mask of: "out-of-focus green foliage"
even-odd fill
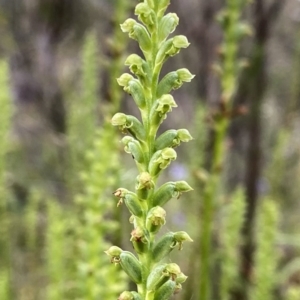
[[[245,209],[245,195],[244,191],[240,186],[232,195],[230,201],[227,205],[223,207],[224,213],[223,222],[221,222],[220,238],[221,242],[220,258],[221,272],[221,285],[220,292],[222,300],[226,300],[230,299],[230,293],[239,283],[239,273],[238,275],[239,267],[239,255],[239,247],[241,243],[240,234],[244,219]]]
[[[89,32],[86,36],[82,49],[81,78],[81,85],[80,94],[74,93],[70,93],[72,100],[70,107],[68,119],[69,126],[68,132],[68,136],[70,147],[71,163],[71,178],[75,180],[73,188],[79,188],[75,185],[78,184],[78,176],[72,176],[73,174],[77,174],[84,168],[85,162],[84,152],[92,146],[96,131],[97,125],[97,113],[99,102],[99,61],[100,63],[96,32]]]
[[[287,292],[286,299],[287,300],[296,300],[300,299],[300,288],[298,287],[290,287]]]
[[[119,224],[111,219],[113,208],[117,205],[111,200],[111,196],[118,181],[118,171],[120,163],[118,158],[117,137],[114,130],[106,124],[97,134],[92,149],[87,151],[87,164],[84,171],[81,174],[84,184],[84,189],[81,195],[77,195],[76,200],[78,219],[76,226],[76,242],[78,249],[78,257],[76,257],[77,273],[76,285],[79,291],[79,299],[116,299],[118,293],[120,293],[126,282],[117,268],[112,268],[109,261],[103,255],[104,252],[110,245],[106,238],[112,238],[119,229]]]
[[[253,287],[251,290],[250,296],[251,300],[263,299],[266,300],[273,299],[273,292],[275,287],[276,277],[276,269],[278,266],[278,250],[276,247],[276,237],[278,231],[279,213],[277,205],[271,199],[264,199],[258,214],[258,220],[256,228],[256,232],[257,248],[255,254],[254,283]]]
[[[200,245],[200,277],[199,279],[200,299],[206,300],[210,299],[212,290],[212,282],[211,277],[214,264],[214,259],[212,250],[213,230],[213,224],[220,201],[220,195],[224,165],[227,153],[227,145],[226,141],[228,130],[234,115],[233,101],[238,87],[238,77],[243,64],[239,56],[239,50],[243,38],[250,32],[249,25],[242,20],[242,13],[248,1],[232,0],[227,0],[223,11],[219,14],[218,19],[222,29],[223,36],[223,40],[220,46],[220,62],[214,65],[214,69],[219,76],[221,89],[220,96],[216,106],[211,114],[212,129],[213,135],[210,147],[211,147],[210,160],[207,172],[208,176],[203,189],[203,202],[200,223],[200,227],[201,233],[199,241]],[[223,282],[225,291],[228,289],[228,284]]]
[[[65,207],[60,204],[54,199],[47,199],[46,209],[47,213],[46,248],[45,246],[46,262],[46,273],[48,277],[48,282],[46,290],[46,300],[72,299],[76,298],[77,294],[76,283],[74,279],[76,272],[74,259],[76,259],[75,248],[75,236],[74,232],[75,230],[74,226],[76,226],[74,209],[66,206]]]
[[[7,208],[8,202],[8,193],[5,180],[6,164],[5,165],[6,156],[9,146],[9,137],[10,123],[12,112],[12,107],[9,94],[8,73],[8,64],[4,60],[0,60],[0,98],[1,118],[0,125],[0,298],[4,300],[9,299],[9,289],[8,285],[9,281],[9,264],[10,266],[9,257],[9,227],[10,219]]]

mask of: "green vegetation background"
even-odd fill
[[[111,300],[116,299],[123,290],[132,288],[118,266],[112,266],[104,252],[112,243],[130,250],[128,214],[122,207],[117,208],[112,192],[121,185],[131,187],[137,174],[130,157],[125,155],[119,142],[121,136],[110,124],[110,118],[122,106],[128,112],[134,111],[132,103],[125,96],[115,80],[122,73],[128,47],[134,47],[133,43],[127,44],[127,38],[118,27],[131,13],[134,3],[123,0],[74,3],[66,10],[67,1],[56,2],[46,1],[19,1],[14,7],[0,0],[0,29],[2,33],[0,78],[0,300],[7,300]],[[179,31],[187,36],[193,45],[166,68],[187,67],[197,76],[193,83],[174,94],[179,105],[164,124],[164,129],[187,127],[196,140],[180,149],[179,160],[172,165],[167,176],[171,180],[190,179],[193,184],[194,192],[170,203],[167,208],[168,216],[167,225],[170,230],[185,229],[190,233],[195,243],[185,246],[185,251],[172,254],[189,277],[181,293],[173,299],[225,300],[229,299],[250,300],[300,300],[299,223],[299,172],[300,168],[299,117],[300,76],[299,71],[299,4],[285,1],[254,1],[237,12],[232,4],[240,1],[187,1],[183,3],[174,0],[170,9],[180,15]],[[222,75],[222,45],[229,31],[216,20],[223,9],[242,14],[233,25],[237,30],[243,30],[244,21],[251,25],[252,35],[241,40],[234,39],[237,57],[247,59],[248,67],[239,72],[226,69]],[[237,86],[228,110],[226,131],[219,136],[223,160],[220,168],[212,156],[216,133],[215,123],[224,111],[220,104],[224,90],[224,81],[231,74]],[[204,193],[212,175],[216,176],[210,207]],[[207,207],[211,210],[210,221],[206,217]]]

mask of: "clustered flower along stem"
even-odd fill
[[[210,290],[212,258],[211,253],[212,231],[215,202],[220,180],[220,175],[225,157],[226,153],[226,146],[225,139],[230,122],[233,116],[242,112],[232,110],[233,99],[237,88],[237,78],[242,67],[245,67],[245,62],[238,59],[238,53],[240,40],[246,35],[252,33],[249,25],[241,21],[242,10],[248,0],[227,0],[225,8],[219,16],[219,20],[224,34],[224,38],[220,50],[220,64],[216,64],[214,68],[220,77],[221,85],[221,98],[218,111],[213,115],[214,125],[214,138],[212,148],[212,162],[209,174],[209,178],[206,183],[204,190],[203,201],[203,211],[201,219],[201,225],[200,254],[201,258],[200,275],[201,279],[199,283],[201,300],[209,300]]]
[[[179,35],[168,38],[178,25],[179,19],[175,13],[164,14],[171,0],[146,0],[139,3],[135,8],[135,12],[140,22],[130,18],[125,21],[121,26],[122,31],[128,33],[129,37],[137,41],[144,57],[134,54],[129,55],[125,62],[133,75],[126,73],[117,79],[120,86],[131,95],[141,113],[141,121],[136,117],[122,113],[115,114],[112,119],[112,125],[119,127],[122,132],[126,134],[122,139],[125,152],[129,153],[135,160],[139,173],[136,180],[135,192],[122,188],[117,189],[113,194],[119,199],[118,206],[124,202],[131,214],[130,222],[134,225],[131,234],[131,241],[137,256],[116,246],[112,246],[106,252],[111,258],[112,263],[119,264],[127,274],[137,285],[137,291],[125,291],[120,295],[119,300],[166,300],[181,290],[181,284],[187,279],[177,264],[164,262],[164,260],[173,249],[177,247],[181,250],[183,241],[193,241],[185,231],[167,233],[157,240],[156,235],[166,221],[166,211],[162,208],[168,201],[193,189],[184,181],[168,182],[158,187],[156,183],[160,174],[177,156],[175,149],[182,142],[189,142],[192,138],[187,129],[168,130],[157,137],[157,132],[159,127],[173,107],[178,107],[170,92],[180,87],[185,82],[190,82],[194,76],[185,68],[170,72],[161,79],[160,72],[165,61],[178,53],[183,48],[188,47],[189,43],[185,36]]]

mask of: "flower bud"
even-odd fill
[[[116,113],[113,117],[111,121],[112,125],[115,126],[125,126],[127,121],[127,116],[123,113]]]
[[[168,94],[172,90],[178,89],[182,86],[183,82],[189,82],[193,79],[194,75],[193,75],[185,68],[183,68],[176,71],[171,72],[164,76],[163,78],[158,85],[157,94],[156,96],[159,98],[164,94]]]
[[[187,129],[179,129],[178,132],[178,138],[180,141],[181,142],[188,142],[193,139],[193,138]]]
[[[179,247],[179,250],[182,250],[182,245],[184,241],[193,242],[193,241],[189,235],[185,232],[183,231],[179,231],[174,234],[174,238],[176,241]]]
[[[160,22],[158,28],[159,28],[158,33],[158,38],[159,42],[163,42],[168,36],[169,34],[173,32],[179,23],[179,19],[176,13],[169,13],[163,17]]]
[[[178,75],[180,81],[185,82],[190,82],[195,76],[190,73],[188,69],[184,68],[183,68],[181,69],[180,69],[176,71]]]
[[[136,186],[135,186],[137,193],[138,197],[143,200],[147,200],[150,192],[152,193],[154,186],[155,185],[151,175],[147,172],[143,172],[137,176]]]
[[[120,264],[122,268],[133,281],[138,284],[142,282],[142,269],[141,264],[138,260],[132,253],[127,251],[123,251],[120,255]]]
[[[128,291],[125,291],[121,293],[118,299],[119,300],[132,300],[134,299],[132,293]]]
[[[187,37],[183,35],[178,35],[173,37],[173,47],[179,49],[183,48],[187,48],[190,44],[188,41]]]
[[[174,281],[170,280],[169,280],[163,284],[155,293],[154,298],[154,300],[169,300],[170,298],[173,294],[175,290],[176,284]]]
[[[175,182],[175,190],[180,194],[176,197],[180,197],[181,193],[184,192],[188,192],[193,190],[193,188],[185,181],[179,181]]]
[[[143,126],[139,120],[135,117],[130,115],[126,115],[123,113],[116,113],[113,117],[111,121],[111,122],[113,126],[118,126],[122,132],[126,132],[127,131],[136,139],[140,140],[141,142],[145,137],[145,131]]]
[[[143,229],[139,227],[136,227],[131,233],[131,237],[130,241],[131,241],[137,253],[140,254],[145,253],[148,249],[148,242]]]
[[[105,253],[113,258],[118,257],[120,257],[120,255],[123,251],[122,249],[116,246],[112,246],[106,251],[105,252]]]
[[[171,263],[167,264],[167,265],[165,269],[165,272],[166,276],[167,276],[174,281],[176,280],[177,276],[181,273],[182,273],[179,266],[175,263]]]
[[[135,78],[131,75],[127,73],[123,73],[118,79],[117,77],[117,81],[119,85],[123,87],[127,87],[129,82]]]
[[[143,52],[147,52],[151,51],[151,40],[149,34],[144,26],[133,19],[129,18],[122,25],[121,23],[121,28],[123,32],[128,32],[130,38],[137,40],[141,49]]]
[[[163,208],[159,206],[155,206],[148,212],[146,222],[146,226],[150,233],[157,233],[164,224],[165,226],[166,220],[166,212]]]
[[[165,148],[165,149],[155,152],[150,161],[149,166],[149,171],[152,176],[156,177],[159,173],[161,170],[166,169],[171,162],[177,158],[177,154],[175,150],[172,148]]]
[[[173,129],[165,132],[158,137],[155,142],[155,147],[157,151],[166,147],[170,147],[174,148],[178,146],[183,142],[187,142],[193,139],[188,130],[184,129],[175,130]]]
[[[175,280],[176,283],[179,284],[184,283],[188,277],[189,276],[187,276],[183,273],[182,272],[178,274]]]
[[[133,28],[137,22],[135,22],[137,21],[131,18],[128,18],[124,23],[120,25],[122,31],[125,32],[130,32],[134,29]]]

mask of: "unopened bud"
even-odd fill
[[[166,212],[162,207],[158,206],[157,206],[155,207],[154,207],[148,212],[146,222],[146,226],[149,231],[149,232],[154,233],[158,232],[163,225],[165,225],[166,221]]]
[[[130,240],[132,243],[136,252],[140,254],[145,253],[148,249],[148,242],[145,236],[144,230],[139,227],[136,227],[131,233],[131,238]]]
[[[125,291],[121,293],[118,299],[119,300],[133,300],[133,296],[131,292],[127,291]]]
[[[141,174],[137,176],[136,186],[135,187],[137,191],[137,194],[140,199],[144,200],[148,199],[149,193],[151,193],[155,185],[152,176],[147,172],[142,172]]]

